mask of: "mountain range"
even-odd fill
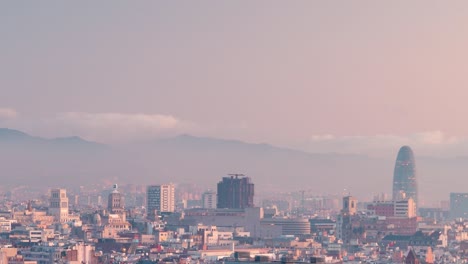
[[[182,135],[174,137],[117,146],[112,146],[84,140],[78,137],[69,137],[48,139],[29,135],[20,131],[0,128],[0,173],[3,186],[24,185],[34,185],[48,187],[87,186],[93,183],[113,183],[154,184],[170,182],[177,183],[193,183],[213,190],[221,177],[231,173],[240,173],[250,176],[255,184],[256,193],[265,195],[277,192],[284,192],[304,190],[314,194],[337,194],[350,193],[361,199],[369,199],[380,192],[391,193],[394,159],[361,155],[330,153],[311,153],[264,144],[253,144],[240,141]],[[463,176],[468,173],[468,157],[442,158],[416,156],[420,199],[428,204],[433,201],[448,199],[448,193],[452,191],[463,191],[468,182],[468,178]]]

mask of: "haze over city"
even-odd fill
[[[296,190],[306,183],[323,192],[342,193],[344,189],[361,195],[367,186],[376,186],[365,197],[382,192],[390,193],[395,158],[400,146],[409,145],[414,149],[422,200],[429,203],[447,199],[448,193],[467,183],[468,127],[463,121],[468,112],[463,102],[468,95],[466,14],[468,3],[460,1],[444,4],[433,1],[350,2],[270,1],[215,2],[211,1],[130,3],[126,2],[87,2],[63,3],[10,1],[0,4],[0,127],[18,130],[35,137],[50,138],[77,136],[85,140],[105,144],[113,154],[99,154],[95,160],[83,158],[80,165],[65,160],[75,158],[55,153],[49,155],[47,146],[37,151],[46,162],[18,169],[20,164],[37,160],[34,151],[28,154],[5,147],[0,152],[6,161],[4,172],[19,176],[9,180],[9,185],[20,179],[75,177],[86,175],[94,179],[116,178],[125,183],[135,174],[143,183],[169,176],[178,182],[202,179],[205,184],[233,171],[246,173],[266,188]],[[221,144],[223,139],[240,141],[242,150],[235,154],[229,147],[219,147],[225,155],[220,157],[210,152],[187,154],[192,147],[177,143],[172,155],[143,146],[150,142],[180,140],[179,135],[191,135],[193,140],[206,139],[203,144]],[[269,157],[252,151],[260,142],[271,145]],[[138,161],[129,157],[136,152],[142,157]],[[191,165],[182,168],[176,164],[181,161]],[[292,177],[293,181],[285,184],[284,177]],[[201,151],[211,147],[198,146]],[[66,153],[75,151],[61,148]]]

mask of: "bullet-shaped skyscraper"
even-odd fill
[[[412,197],[417,207],[418,203],[418,193],[416,173],[416,169],[414,155],[412,149],[408,146],[404,146],[400,148],[397,157],[394,171],[393,186],[393,200],[400,200]]]

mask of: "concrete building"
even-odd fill
[[[346,196],[344,197],[343,198],[343,208],[342,213],[345,214],[350,215],[354,215],[357,211],[357,199],[354,197],[350,196]]]
[[[207,191],[202,194],[202,208],[209,209],[215,209],[216,207],[216,201],[217,197],[215,192],[211,191]]]
[[[410,198],[402,200],[397,201],[393,201],[394,207],[394,217],[407,218],[412,218],[417,216],[416,208],[416,204],[413,198],[410,197]]]
[[[39,264],[44,264],[57,263],[61,260],[63,255],[65,254],[65,250],[61,247],[45,245],[37,245],[39,246],[34,246],[28,249],[22,250],[22,255],[25,261],[35,261]]]
[[[108,209],[111,214],[120,214],[124,213],[124,206],[125,204],[123,195],[118,191],[118,185],[114,183],[112,192],[109,194],[108,201]]]
[[[117,238],[119,237],[119,233],[131,230],[131,225],[127,220],[126,222],[125,214],[109,214],[107,217],[107,222],[103,226],[99,227],[97,232],[99,238]]]
[[[368,204],[366,209],[372,214],[375,215],[379,216],[392,217],[395,215],[395,209],[394,202],[392,201],[375,201],[373,202]]]
[[[156,215],[159,213],[175,212],[175,188],[173,184],[165,184],[163,185],[152,185],[147,187],[147,215],[149,219],[155,220]]]
[[[337,238],[342,240],[345,243],[349,243],[351,239],[355,239],[355,235],[351,230],[356,227],[353,224],[353,219],[356,214],[357,210],[357,204],[358,202],[356,198],[352,196],[344,196],[343,199],[343,207],[340,214],[338,214],[337,219],[336,232]]]
[[[254,185],[249,177],[245,177],[241,174],[234,174],[229,177],[223,177],[221,181],[217,184],[217,208],[221,209],[225,208],[230,209],[241,209],[245,208],[254,207],[253,199],[254,197]]]
[[[414,201],[411,197],[407,199],[394,201],[375,201],[367,205],[367,210],[375,215],[380,216],[390,217],[407,218],[417,217],[416,210],[416,206]]]
[[[37,245],[21,251],[24,261],[34,261],[38,264],[63,263],[97,263],[97,260],[95,256],[95,247],[87,244],[80,243],[73,245],[60,245],[48,243],[43,245]]]
[[[185,210],[184,215],[184,220],[191,225],[203,224],[208,226],[229,227],[244,227],[246,232],[250,232],[252,236],[257,237],[261,234],[261,225],[260,220],[263,219],[263,208],[254,207],[253,208],[235,209],[205,209],[197,208]]]
[[[5,217],[0,217],[0,233],[7,233],[11,231],[11,227],[12,223],[16,223],[18,221],[10,219],[3,218]]]
[[[277,226],[281,227],[281,235],[307,235],[311,233],[311,227],[310,223],[308,219],[296,218],[272,218],[268,219],[263,219],[259,222],[263,225],[270,225]]]
[[[68,203],[68,199],[66,191],[66,189],[52,189],[51,191],[51,195],[49,201],[49,206],[48,211],[49,215],[50,215],[54,216],[55,220],[56,221],[61,222],[65,222],[68,220],[69,212]]]
[[[450,216],[452,219],[456,218],[460,218],[467,219],[468,217],[468,193],[450,193]]]

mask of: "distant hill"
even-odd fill
[[[60,145],[69,146],[71,145],[84,147],[85,146],[91,148],[105,148],[106,146],[102,144],[85,140],[77,136],[65,137],[48,139],[39,137],[32,136],[20,131],[6,128],[0,128],[0,144],[13,144],[20,145],[23,143],[29,143],[41,144],[45,146],[49,145],[60,146]]]
[[[49,186],[60,186],[68,183],[75,184],[79,183],[84,178],[80,178],[84,172],[91,178],[96,176],[94,172],[99,170],[100,165],[98,161],[108,156],[111,152],[108,146],[98,143],[87,141],[77,137],[56,138],[48,139],[29,135],[20,131],[4,128],[0,128],[0,172],[3,185],[25,184]]]
[[[31,136],[19,131],[7,129],[0,129],[0,173],[3,185],[24,184],[33,184],[52,187],[61,186],[86,186],[96,182],[132,183],[141,185],[171,182],[178,183],[194,183],[207,188],[214,188],[221,177],[229,173],[242,173],[251,177],[255,185],[257,194],[285,191],[307,190],[311,193],[322,194],[332,193],[340,194],[349,192],[361,198],[369,199],[375,194],[383,192],[391,193],[394,159],[378,158],[360,155],[329,153],[311,153],[264,144],[253,144],[240,141],[182,135],[175,137],[144,142],[123,146],[109,146],[74,137],[48,139]],[[468,157],[446,158],[418,157],[416,152],[416,162],[421,200],[435,200],[448,199],[448,191],[468,191],[462,187],[468,185]]]
[[[154,163],[167,164],[163,166],[158,166],[158,174],[154,177],[171,177],[180,181],[194,181],[214,187],[221,177],[229,173],[241,173],[251,176],[258,192],[299,190],[303,189],[312,190],[318,194],[327,193],[342,193],[344,188],[349,190],[354,186],[358,185],[351,173],[358,170],[358,178],[362,179],[369,174],[374,174],[383,167],[388,171],[393,171],[393,163],[387,164],[383,161],[362,155],[327,153],[311,153],[290,149],[277,147],[267,144],[253,144],[235,140],[229,140],[182,135],[177,137],[148,142],[136,146],[137,152],[144,154],[142,161],[150,156]],[[368,184],[381,187],[383,182],[390,185],[392,172],[380,177],[371,177],[367,179]]]
[[[17,130],[14,130],[6,128],[0,128],[0,141],[15,140],[19,140],[23,139],[34,138],[22,132]]]

